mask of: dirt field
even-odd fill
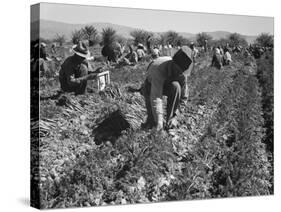
[[[189,79],[190,89],[189,101],[185,105],[181,105],[179,119],[180,127],[172,133],[159,133],[153,130],[146,131],[140,130],[140,124],[145,121],[146,112],[143,97],[138,93],[131,93],[127,91],[128,86],[139,87],[145,78],[148,61],[139,64],[134,67],[128,66],[110,69],[112,84],[102,92],[98,93],[95,80],[89,84],[88,94],[83,95],[63,94],[65,98],[55,97],[59,89],[58,74],[60,62],[49,62],[50,71],[47,75],[40,78],[40,123],[32,123],[40,135],[39,176],[31,176],[40,182],[40,203],[43,208],[82,206],[107,205],[177,200],[273,194],[272,176],[272,155],[266,148],[264,123],[261,88],[256,76],[257,66],[254,60],[240,56],[234,56],[232,64],[220,70],[210,67],[211,59],[210,55],[202,55],[198,59],[195,67]],[[96,53],[97,62],[93,62],[94,68],[103,64],[100,56]],[[68,55],[67,50],[60,50],[56,56],[64,58]],[[32,142],[35,150],[37,144]],[[39,159],[34,155],[33,160]]]

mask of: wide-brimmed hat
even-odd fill
[[[47,43],[42,42],[41,41],[41,46],[44,47],[48,46],[45,44]]]
[[[220,52],[219,48],[215,48],[215,52],[216,54],[220,54]]]
[[[86,45],[81,41],[80,40],[78,44],[73,46],[72,49],[73,52],[79,56],[83,57],[87,59],[91,58],[90,57],[90,53]]]
[[[173,60],[182,70],[183,71],[187,70],[193,61],[192,60],[192,50],[187,46],[182,46],[181,49],[180,49],[174,54],[173,59]]]
[[[154,56],[159,56],[159,50],[157,48],[153,48],[155,49],[152,49],[151,54]]]
[[[144,48],[144,45],[142,43],[138,43],[137,47],[140,48]]]
[[[181,49],[189,58],[192,58],[192,50],[187,46],[182,46]]]

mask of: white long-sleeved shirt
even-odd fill
[[[231,56],[231,55],[228,51],[224,53],[226,54],[224,56],[226,60],[231,62],[232,61]]]
[[[150,100],[152,108],[152,112],[154,120],[158,125],[158,126],[162,126],[163,114],[159,113],[159,108],[163,108],[162,98],[163,96],[163,89],[165,81],[171,79],[173,75],[174,76],[181,76],[187,78],[190,74],[193,67],[192,63],[189,68],[183,72],[182,71],[180,67],[173,61],[171,57],[160,57],[156,59],[152,62],[148,68],[148,73],[147,80],[151,83]]]

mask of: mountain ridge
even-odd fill
[[[134,30],[139,29],[138,28],[127,26],[117,24],[113,24],[108,22],[95,22],[84,24],[75,24],[67,23],[56,21],[41,19],[40,22],[40,37],[46,39],[53,39],[56,35],[57,34],[63,34],[67,37],[65,38],[69,40],[71,39],[71,35],[74,30],[78,30],[87,25],[92,25],[99,31],[97,32],[101,32],[103,28],[107,27],[111,27],[117,31],[117,34],[119,34],[127,38],[130,38],[130,32]],[[215,30],[217,31],[209,32],[205,32],[210,35],[215,39],[226,38],[231,32],[220,30]],[[177,32],[182,36],[192,40],[194,40],[196,36],[196,33],[182,32]],[[242,35],[247,41],[248,43],[252,43],[256,38],[258,36],[252,35]],[[36,26],[36,21],[30,24]],[[154,32],[157,33],[163,33],[161,32]]]

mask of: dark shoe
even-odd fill
[[[179,123],[178,122],[176,118],[174,117],[168,121],[167,124],[166,129],[168,130],[178,128]]]
[[[141,125],[141,129],[146,130],[150,129],[153,127],[148,123],[142,123]]]
[[[141,124],[141,129],[145,130],[152,129],[155,125],[156,127],[156,125],[149,121],[145,121],[147,122]]]
[[[186,105],[186,104],[188,101],[188,97],[182,97],[180,100],[180,105]]]

